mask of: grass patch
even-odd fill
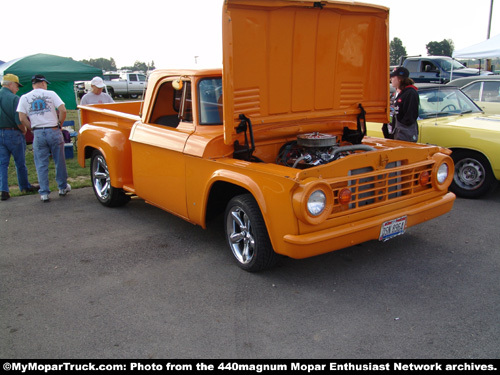
[[[66,159],[66,164],[68,175],[68,181],[73,189],[92,186],[90,176],[89,168],[81,168],[77,161],[77,150],[74,150],[74,158],[70,159]],[[15,165],[13,158],[11,156],[8,173],[8,181],[11,196],[17,196],[22,195],[19,189]],[[31,145],[27,147],[26,156],[26,164],[28,171],[28,178],[31,184],[38,184],[38,179],[35,166],[32,147]],[[58,191],[57,183],[55,180],[55,165],[51,157],[49,165],[49,186],[51,191]]]

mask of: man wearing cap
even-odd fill
[[[84,95],[81,100],[80,104],[83,105],[95,104],[114,103],[114,101],[111,96],[103,91],[105,85],[103,79],[100,77],[94,77],[91,82],[91,91]]]
[[[61,129],[61,125],[64,121],[66,117],[66,111],[65,104],[54,91],[47,90],[47,86],[50,82],[42,75],[36,75],[32,77],[32,84],[33,90],[21,96],[17,109],[20,120],[27,128],[31,129],[34,135],[33,147],[35,164],[40,185],[39,193],[43,202],[48,202],[50,193],[49,184],[49,158],[51,155],[55,163],[56,173],[56,179],[58,186],[60,196],[64,196],[71,190],[71,186],[67,182],[67,172],[65,160],[64,145],[64,140]]]
[[[398,67],[390,74],[391,84],[396,90],[396,96],[394,100],[394,113],[392,121],[392,127],[394,131],[394,139],[412,142],[417,142],[418,138],[418,127],[417,120],[419,113],[419,95],[417,89],[414,85],[414,81],[409,76],[410,74],[407,68],[402,67]]]
[[[20,121],[16,109],[20,98],[15,94],[19,91],[19,87],[22,87],[17,76],[13,74],[5,74],[2,80],[0,92],[0,180],[1,200],[4,201],[10,198],[8,182],[8,170],[11,154],[15,162],[19,188],[23,192],[34,192],[38,187],[30,184],[28,178],[28,172],[25,161],[26,143],[25,139],[26,127]]]

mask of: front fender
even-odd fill
[[[225,183],[234,187],[224,200],[226,204],[233,196],[247,192],[253,196],[259,207],[269,235],[272,244],[275,249],[279,249],[284,235],[288,233],[297,233],[298,229],[297,219],[294,213],[291,201],[291,193],[296,186],[296,182],[291,179],[257,171],[250,168],[241,173],[237,170],[223,168],[212,170],[203,188],[198,194],[194,193],[190,197],[198,196],[203,203],[195,210],[194,200],[189,200],[188,205],[191,211],[190,216],[194,222],[200,222],[203,227],[205,227],[208,206],[212,191],[217,183]],[[224,207],[219,207],[222,211]]]

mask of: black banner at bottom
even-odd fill
[[[240,373],[275,374],[289,372],[300,374],[349,373],[357,371],[380,373],[387,372],[397,373],[420,372],[458,372],[463,373],[498,372],[500,360],[234,360],[228,359],[222,360],[84,360],[12,360],[2,360],[4,373],[33,373],[72,372],[174,372],[228,373]]]

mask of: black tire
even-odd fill
[[[115,96],[114,89],[111,87],[107,87],[107,91],[109,95],[113,98],[115,98]]]
[[[247,271],[252,272],[260,271],[272,267],[276,263],[278,256],[273,249],[268,234],[267,229],[258,205],[252,195],[248,194],[233,197],[226,207],[224,218],[226,239],[239,267]]]
[[[139,96],[139,94],[131,94],[128,96],[132,99],[137,99]]]
[[[454,178],[450,187],[450,190],[460,197],[467,198],[478,198],[488,193],[496,185],[497,181],[494,176],[489,162],[484,155],[474,151],[466,150],[452,151],[452,155],[455,165],[455,171]]]
[[[122,189],[111,187],[110,178],[106,160],[100,151],[95,150],[92,155],[90,170],[92,185],[96,196],[99,202],[105,206],[110,207],[116,207],[121,206],[130,201],[130,196],[126,195]]]

